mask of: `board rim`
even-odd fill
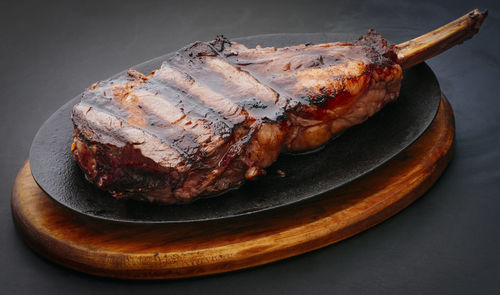
[[[336,197],[314,199],[303,211],[286,208],[278,214],[267,214],[265,219],[252,217],[237,223],[227,221],[212,223],[206,227],[197,225],[189,226],[184,224],[155,226],[147,225],[128,226],[79,216],[54,201],[40,190],[29,171],[29,161],[26,161],[16,177],[12,190],[11,205],[14,223],[21,237],[35,252],[52,261],[75,270],[94,275],[126,279],[168,279],[192,277],[227,272],[261,265],[308,252],[343,240],[370,228],[395,215],[423,195],[442,175],[453,155],[455,132],[453,113],[447,101],[443,97],[444,110],[425,138],[415,143],[403,154],[375,173],[359,180],[356,184],[335,193]],[[192,233],[193,228],[203,237]],[[299,218],[289,218],[291,214]],[[138,238],[143,232],[145,237]],[[394,175],[393,171],[401,172]]]

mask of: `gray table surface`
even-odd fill
[[[354,1],[244,1],[215,2],[186,0],[173,2],[161,1],[117,1],[47,2],[1,1],[0,6],[0,94],[2,115],[0,119],[0,163],[0,294],[166,294],[170,293],[243,294],[323,294],[327,293],[382,294],[491,294],[500,292],[500,118],[500,98],[497,88],[500,84],[500,60],[498,56],[500,45],[500,1],[443,1],[398,1],[382,0],[370,2]],[[454,108],[456,120],[456,149],[453,161],[440,179],[422,198],[400,213],[383,223],[352,238],[322,249],[293,258],[259,267],[226,274],[183,280],[145,282],[105,279],[82,274],[58,266],[38,256],[25,245],[15,231],[10,212],[10,193],[15,176],[27,157],[32,138],[41,124],[60,106],[95,81],[103,79],[130,66],[174,50],[194,40],[208,40],[220,33],[233,37],[272,33],[351,31],[361,34],[371,27],[390,36],[393,43],[400,42],[426,32],[464,14],[475,7],[489,9],[490,13],[480,33],[471,40],[429,61],[439,80],[442,89]]]

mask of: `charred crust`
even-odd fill
[[[210,45],[210,44],[203,42],[197,41],[187,46],[180,51],[181,52],[186,55],[192,58],[194,58],[204,56],[215,56],[219,55],[215,48]]]
[[[224,35],[220,34],[216,36],[215,40],[214,40],[208,43],[213,46],[217,51],[222,52],[224,51],[226,43],[227,45],[231,45],[231,43]]]
[[[262,101],[254,99],[247,99],[249,100],[244,100],[239,104],[246,109],[265,109],[269,106],[265,104]]]
[[[334,91],[336,90],[330,88],[330,90],[326,89],[326,87],[321,87],[319,90],[319,94],[315,96],[308,96],[309,100],[310,103],[316,106],[320,107],[325,106],[329,99],[335,99],[336,94],[337,96],[337,91]]]
[[[387,40],[383,38],[381,34],[372,29],[370,29],[367,33],[354,42],[353,41],[353,45],[369,47],[367,48],[371,49],[367,52],[367,56],[371,59],[373,63],[379,66],[387,66],[393,64],[397,60],[397,56],[394,50],[394,45],[388,45]]]

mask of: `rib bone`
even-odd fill
[[[456,45],[460,44],[477,33],[483,21],[488,14],[487,10],[482,12],[475,8],[467,14],[435,30],[411,40],[399,44],[394,47],[397,54],[397,62],[405,69],[413,66],[439,54]]]

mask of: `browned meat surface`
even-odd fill
[[[358,41],[312,45],[301,45],[283,48],[251,48],[219,38],[210,43],[196,42],[180,50],[157,70],[147,76],[132,70],[118,78],[96,83],[84,92],[81,102],[74,107],[72,116],[75,128],[72,153],[89,180],[118,198],[123,196],[166,203],[190,201],[197,196],[219,192],[239,184],[245,179],[250,179],[265,173],[264,169],[273,163],[281,151],[302,151],[316,148],[324,144],[334,135],[351,126],[362,122],[398,96],[402,75],[401,67],[394,62],[395,54],[380,35],[370,32]]]
[[[394,100],[398,96],[402,77],[402,68],[395,61],[395,54],[382,37],[373,30],[355,42],[342,42],[314,45],[303,45],[281,48],[266,48],[246,49],[243,45],[235,44],[236,49],[232,56],[231,46],[226,46],[230,62],[235,64],[264,84],[277,91],[281,99],[286,101],[285,111],[292,126],[285,140],[284,151],[302,151],[316,148],[324,144],[335,135],[352,126],[361,123],[378,111],[387,103]]]

